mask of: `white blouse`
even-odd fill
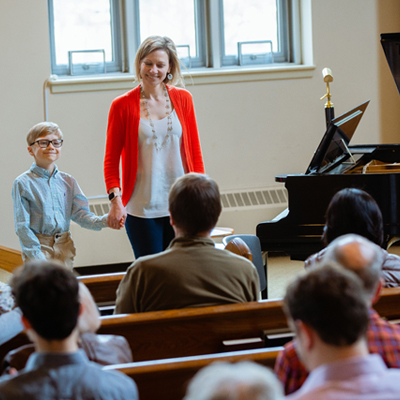
[[[130,199],[126,206],[127,213],[134,216],[148,218],[155,218],[168,216],[168,196],[170,188],[177,178],[185,174],[185,169],[183,164],[181,151],[182,127],[175,110],[171,113],[172,125],[172,130],[167,138],[167,131],[168,117],[158,120],[153,120],[156,138],[154,136],[149,120],[140,118],[139,127],[139,141],[138,164],[137,174],[134,189]]]

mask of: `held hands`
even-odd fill
[[[110,211],[108,215],[107,222],[108,227],[118,230],[124,227],[127,214],[125,207],[123,205],[120,197],[116,197],[111,203],[111,207]]]

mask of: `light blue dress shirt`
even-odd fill
[[[53,235],[69,231],[71,219],[84,228],[95,230],[100,230],[107,225],[107,214],[99,217],[90,211],[88,201],[76,181],[71,175],[59,171],[56,165],[52,174],[33,163],[30,169],[18,177],[14,181],[12,193],[14,208],[15,229],[21,243],[22,251],[27,258],[45,260],[45,256],[41,251],[41,245],[35,234]]]
[[[0,378],[0,399],[9,400],[13,399],[36,400],[118,400],[138,400],[138,393],[136,384],[132,379],[120,372],[103,370],[100,365],[90,362],[82,349],[74,353],[33,353],[29,358],[25,368],[16,375],[5,375]]]

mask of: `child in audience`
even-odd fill
[[[63,135],[57,124],[50,122],[42,122],[32,127],[27,135],[28,151],[35,161],[29,171],[25,172],[14,180],[12,193],[14,208],[15,229],[21,244],[23,261],[54,259],[60,260],[68,268],[72,270],[74,257],[76,252],[69,230],[71,219],[86,229],[99,230],[107,226],[107,215],[97,216],[89,210],[88,202],[75,179],[71,175],[59,171],[55,163],[59,159],[63,142]],[[122,226],[124,221],[120,221]]]

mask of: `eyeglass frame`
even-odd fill
[[[63,143],[63,139],[57,139],[51,140],[43,139],[39,139],[29,145],[32,146],[37,143],[40,148],[46,148],[49,146],[50,142],[54,148],[58,148],[62,147]],[[39,144],[40,141],[45,142],[47,142],[47,146],[43,147]],[[55,141],[61,141],[60,146],[55,146],[53,142]]]

